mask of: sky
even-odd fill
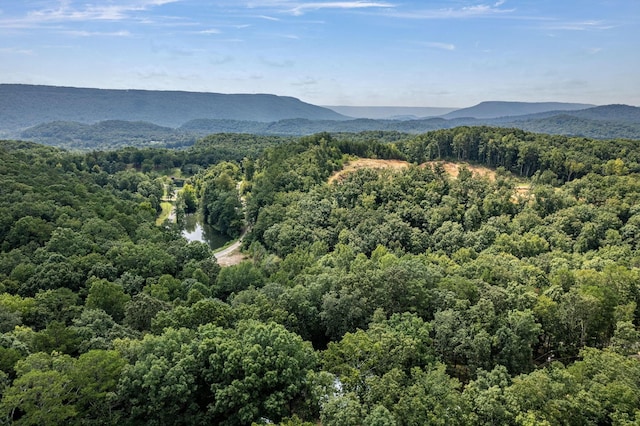
[[[176,90],[225,93],[267,93],[290,96],[318,105],[464,107],[491,100],[538,102],[548,101],[640,105],[640,0],[390,0],[386,1],[220,0],[0,0],[0,83],[16,83],[120,89]]]

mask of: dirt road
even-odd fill
[[[247,258],[245,255],[240,252],[241,247],[243,240],[249,229],[244,229],[238,240],[229,246],[213,254],[218,264],[223,267],[228,266],[237,265]],[[243,211],[246,207],[246,201],[244,197],[241,197],[241,200]],[[241,187],[241,182],[238,182],[236,187],[239,192]]]
[[[244,260],[246,256],[240,252],[240,250],[242,243],[242,238],[226,248],[218,252],[214,253],[216,259],[218,264],[223,267],[230,266],[238,264]]]

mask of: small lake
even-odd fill
[[[211,249],[216,249],[222,247],[232,239],[229,236],[219,233],[209,225],[205,224],[201,214],[186,214],[184,220],[184,224],[182,234],[188,241],[199,241],[207,243]]]

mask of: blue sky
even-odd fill
[[[231,93],[269,93],[292,96],[319,105],[420,106],[465,107],[487,100],[583,102],[597,104],[622,103],[640,106],[640,0],[466,0],[386,1],[218,0],[0,0],[0,83],[45,84],[84,87],[177,90]]]

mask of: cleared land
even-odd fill
[[[330,183],[344,179],[347,174],[352,173],[360,169],[368,168],[379,169],[386,169],[390,168],[395,169],[402,169],[410,166],[409,162],[398,160],[386,160],[374,159],[360,158],[348,162],[343,168],[343,169],[333,174],[328,181]]]
[[[328,181],[330,183],[341,180],[348,174],[363,168],[382,169],[395,169],[397,170],[409,167],[410,163],[399,160],[387,160],[361,158],[348,162],[343,169],[333,174]],[[471,171],[475,177],[487,177],[490,181],[495,181],[496,177],[495,171],[486,167],[474,165],[467,163],[458,163],[443,161],[432,161],[420,165],[423,167],[433,167],[437,164],[441,164],[450,177],[457,178],[462,167],[465,167]]]
[[[231,266],[236,265],[247,259],[247,256],[243,254],[240,250],[241,250],[242,240],[238,240],[224,250],[215,253],[214,255],[216,258],[218,264],[222,267]]]

